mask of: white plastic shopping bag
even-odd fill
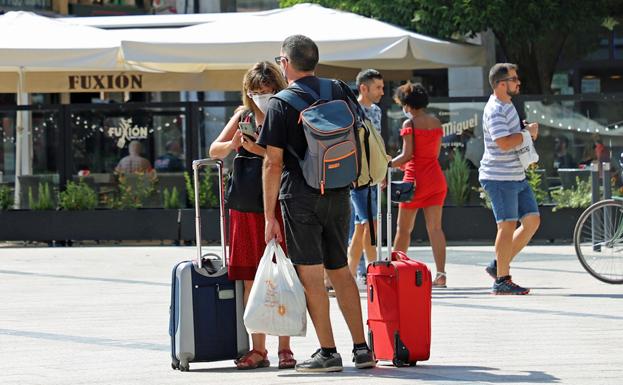
[[[522,144],[518,145],[515,149],[519,157],[519,159],[524,169],[528,169],[529,166],[534,163],[537,163],[539,159],[539,156],[534,146],[530,133],[527,131],[522,131],[523,140]]]
[[[263,256],[259,264],[244,314],[244,323],[249,333],[262,333],[279,336],[305,336],[307,319],[306,310],[306,299],[304,289],[290,260],[285,256],[284,252],[278,243],[273,240],[268,243]]]

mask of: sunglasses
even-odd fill
[[[276,56],[274,59],[277,65],[281,64],[282,59],[283,60],[288,61],[288,58],[285,56]]]
[[[498,82],[506,81],[517,82],[519,81],[519,77],[515,76],[513,77],[511,77],[498,80]]]

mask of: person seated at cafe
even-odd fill
[[[163,172],[172,172],[185,171],[184,162],[180,159],[179,155],[181,154],[181,146],[178,140],[169,140],[165,146],[166,150],[165,154],[160,156],[155,160],[154,164],[156,171]]]
[[[567,168],[575,168],[579,165],[577,163],[573,158],[573,156],[568,152],[568,148],[569,140],[564,136],[559,136],[554,139],[554,158],[553,165],[554,169]]]
[[[138,140],[134,140],[130,142],[128,147],[129,155],[122,158],[116,166],[115,171],[121,173],[135,173],[148,172],[152,171],[152,166],[149,160],[141,156],[142,148],[141,144]]]

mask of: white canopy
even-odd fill
[[[318,44],[320,52],[320,63],[336,66],[357,68],[398,69],[443,68],[453,66],[465,66],[480,65],[484,64],[484,51],[482,47],[454,43],[417,34],[383,22],[346,12],[326,8],[313,4],[300,4],[289,8],[253,13],[224,14],[207,23],[176,29],[152,29],[147,31],[125,30],[111,31],[120,38],[125,61],[141,68],[177,72],[198,72],[210,69],[245,69],[259,60],[270,60],[279,53],[282,41],[289,35],[302,34],[311,38]]]
[[[17,11],[0,15],[0,47],[0,71],[14,71],[21,68],[26,71],[49,71],[77,69],[83,70],[124,69],[124,64],[120,52],[120,41],[112,34],[107,31],[92,27],[75,25],[27,12]]]

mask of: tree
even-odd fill
[[[620,11],[622,0],[412,0],[311,0],[314,2],[329,7],[349,11],[398,25],[409,30],[443,38],[459,38],[463,36],[472,36],[481,31],[491,30],[495,36],[499,45],[501,55],[507,61],[518,64],[522,83],[522,92],[530,94],[549,93],[552,78],[562,52],[573,34],[584,33],[600,25],[613,9]],[[288,6],[304,1],[294,0],[284,0],[281,6]]]

